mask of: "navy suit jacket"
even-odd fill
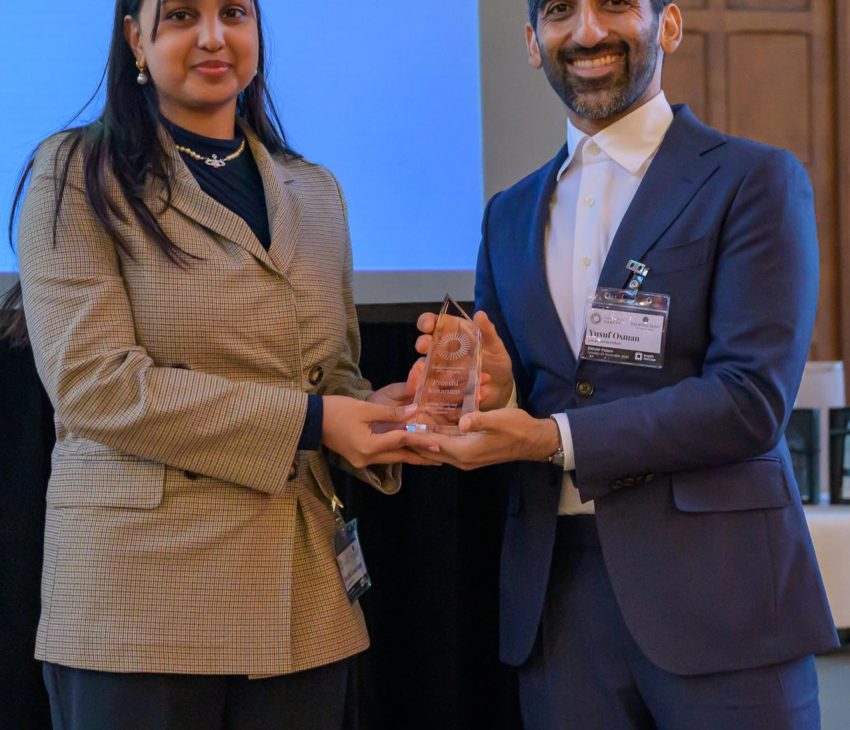
[[[833,647],[837,639],[796,486],[783,433],[796,396],[814,325],[818,278],[818,247],[811,186],[803,166],[788,152],[727,136],[701,124],[686,107],[676,107],[674,120],[618,230],[601,273],[600,287],[624,287],[628,280],[627,261],[636,258],[651,267],[643,290],[670,294],[671,302],[663,370],[575,360],[546,285],[544,241],[550,201],[566,147],[547,165],[491,200],[485,213],[476,282],[476,307],[490,314],[512,357],[520,405],[538,418],[565,411],[570,421],[576,460],[574,479],[583,500],[595,499],[600,540],[611,582],[629,630],[647,657],[663,669],[680,674],[699,674],[772,664]],[[538,630],[552,555],[562,472],[545,463],[520,463],[509,466],[509,501],[501,570],[501,655],[508,664],[520,664],[529,656]]]

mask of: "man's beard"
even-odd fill
[[[621,114],[631,107],[644,93],[652,81],[655,72],[659,49],[656,39],[657,23],[646,35],[640,38],[640,43],[632,50],[625,41],[600,44],[592,48],[574,47],[559,49],[554,65],[546,53],[542,54],[543,68],[550,84],[565,104],[580,117],[592,120],[606,119]],[[576,59],[598,57],[610,53],[623,56],[624,70],[601,78],[582,78],[574,76],[570,71],[569,62]]]

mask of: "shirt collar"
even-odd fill
[[[568,120],[567,129],[568,157],[558,172],[558,180],[570,165],[588,138],[601,148],[608,156],[632,174],[638,174],[656,152],[675,117],[663,91],[627,115],[591,137],[579,130]]]

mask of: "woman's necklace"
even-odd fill
[[[245,148],[246,144],[244,136],[241,143],[236,151],[226,157],[220,158],[215,154],[211,155],[210,157],[206,157],[185,146],[176,145],[176,149],[181,152],[186,154],[195,160],[202,161],[206,164],[214,168],[222,168],[226,166],[226,163],[235,159],[241,155]]]

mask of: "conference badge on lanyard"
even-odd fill
[[[584,360],[613,363],[658,369],[663,367],[667,326],[670,304],[670,295],[644,292],[640,288],[650,268],[638,261],[628,261],[627,267],[633,274],[626,289],[599,288],[587,300],[585,334],[580,356]]]
[[[346,523],[342,516],[342,504],[334,494],[331,505],[336,520],[335,547],[337,560],[342,580],[351,603],[357,601],[372,585],[365,563],[359,539],[356,518]]]

